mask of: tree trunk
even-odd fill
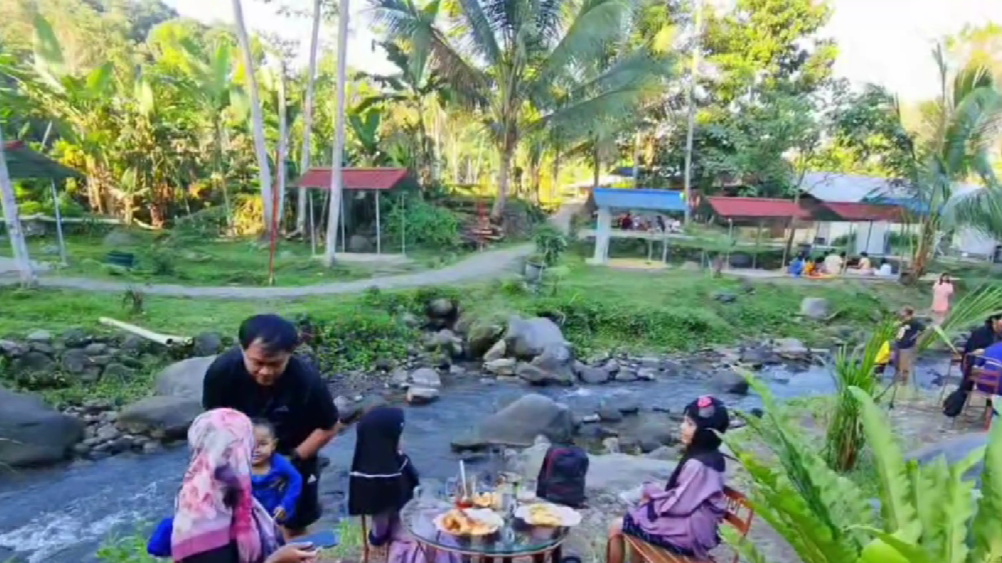
[[[597,138],[593,140],[593,148],[592,152],[593,162],[593,189],[599,187],[600,177],[601,156],[600,151],[599,141]]]
[[[339,23],[337,61],[335,121],[335,137],[333,150],[331,170],[330,201],[326,239],[326,252],[325,261],[329,267],[335,263],[336,245],[342,197],[342,167],[345,139],[345,97],[347,41],[349,18],[349,0],[339,0]]]
[[[926,273],[933,254],[935,240],[936,226],[936,222],[931,218],[925,218],[921,224],[919,241],[913,256],[910,276],[906,277],[905,280],[911,283],[917,282]]]
[[[794,217],[791,217],[789,224],[789,233],[785,245],[781,265],[782,269],[786,267],[788,258],[791,256],[792,247],[794,238],[796,221]],[[794,205],[799,207],[800,193],[801,195],[800,185],[801,187],[806,171],[806,167],[799,176],[798,181],[797,188],[794,193]]]
[[[507,200],[510,178],[510,172],[511,164],[514,153],[514,148],[513,143],[507,143],[502,149],[499,167],[499,181],[498,194],[491,211],[491,218],[495,223],[499,223],[503,215]]]
[[[224,146],[224,139],[222,129],[218,115],[213,116],[214,122],[214,166],[216,179],[223,198],[224,213],[227,230],[227,235],[232,235],[233,226],[232,221],[232,210],[228,192],[228,187],[222,161],[222,154]]]
[[[286,98],[286,67],[284,61],[280,61],[280,73],[278,87],[279,136],[278,143],[278,157],[276,165],[277,171],[277,193],[274,197],[277,205],[276,216],[273,222],[277,230],[281,232],[284,216],[285,194],[287,177],[286,162],[288,151],[288,132]]]
[[[0,201],[3,209],[5,222],[13,253],[15,264],[19,273],[21,284],[25,286],[33,285],[35,281],[35,275],[31,266],[30,258],[19,219],[18,207],[13,187],[9,175],[3,150],[4,142],[0,134]]]
[[[314,0],[313,24],[311,38],[306,91],[303,112],[303,131],[301,165],[300,174],[304,174],[309,170],[311,163],[311,144],[313,101],[319,39],[322,0]],[[297,194],[296,233],[305,233],[307,229],[307,189],[299,188]]]
[[[559,176],[561,164],[561,153],[558,146],[554,154],[552,165],[552,180],[551,184],[550,197],[552,201],[556,201],[560,192],[559,187]]]
[[[250,95],[252,126],[256,156],[259,168],[259,178],[264,215],[263,219],[266,231],[271,229],[273,208],[273,201],[271,175],[265,138],[263,116],[250,41],[245,25],[242,11],[241,0],[232,0],[237,37],[241,47],[246,68]]]

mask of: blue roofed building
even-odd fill
[[[663,215],[684,215],[687,204],[681,192],[668,190],[597,188],[592,191],[589,200],[589,207],[597,211],[597,221],[595,233],[595,251],[591,263],[604,264],[608,262],[609,241],[614,236],[620,235],[634,238],[642,233],[645,238],[651,238],[648,232],[613,233],[613,216],[620,213],[642,214],[646,212]],[[658,238],[665,238],[663,234]]]

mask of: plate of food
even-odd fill
[[[503,524],[502,517],[490,509],[473,509],[461,510],[454,508],[435,518],[434,523],[438,530],[456,536],[485,536],[496,532]]]
[[[520,506],[515,511],[514,515],[530,525],[541,527],[572,527],[581,523],[581,514],[572,508],[550,503],[539,503]]]

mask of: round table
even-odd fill
[[[568,534],[568,528],[549,528],[533,527],[512,516],[506,517],[503,526],[492,535],[480,537],[461,537],[439,531],[432,520],[452,508],[452,504],[444,501],[413,499],[401,511],[401,522],[420,547],[428,563],[435,562],[435,552],[442,551],[459,555],[465,560],[477,560],[488,563],[498,559],[503,563],[512,563],[515,558],[532,557],[535,563],[559,563],[562,557],[561,546]]]

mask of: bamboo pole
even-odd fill
[[[193,338],[188,337],[158,333],[141,327],[106,317],[101,317],[97,320],[102,324],[115,327],[127,332],[166,346],[182,346],[190,344]]]

